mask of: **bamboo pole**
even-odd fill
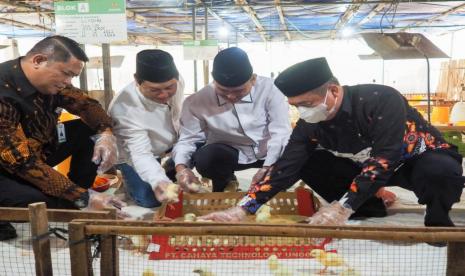
[[[465,276],[465,243],[463,242],[450,242],[449,241],[447,255],[448,253],[447,260],[447,266],[446,275],[449,276]]]
[[[71,272],[73,276],[91,276],[93,275],[91,258],[90,245],[86,239],[85,230],[85,223],[79,222],[71,222],[68,227],[69,233],[69,243],[71,266]]]
[[[50,249],[50,242],[48,234],[48,222],[46,208],[46,204],[43,202],[39,202],[37,203],[29,204],[29,215],[31,223],[31,233],[33,249],[35,260],[35,265],[36,275],[41,276],[46,276],[53,275],[52,263]]]
[[[465,232],[463,228],[455,232],[455,228],[450,229],[444,228],[434,231],[435,229],[422,228],[421,230],[412,228],[394,228],[390,229],[385,227],[371,228],[366,229],[359,227],[316,227],[307,225],[303,226],[256,225],[252,224],[246,225],[237,224],[229,225],[217,225],[213,224],[200,226],[194,224],[190,226],[185,225],[166,227],[161,226],[115,225],[88,225],[84,228],[87,234],[135,235],[147,235],[151,234],[162,235],[189,235],[193,236],[202,235],[225,235],[248,236],[273,236],[296,237],[310,237],[321,238],[326,237],[346,239],[387,240],[399,241],[424,242],[465,241]]]

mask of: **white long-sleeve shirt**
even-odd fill
[[[178,138],[179,120],[183,97],[184,89],[184,82],[181,76],[178,82],[176,94],[169,100],[168,104],[159,104],[143,96],[137,87],[135,82],[130,83],[119,93],[115,97],[112,101],[109,108],[109,113],[115,123],[113,131],[117,139],[119,158],[118,163],[127,163],[131,165],[142,179],[154,188],[160,180],[169,181],[163,169],[157,159],[165,154],[167,150],[171,149]]]
[[[196,149],[196,143],[222,143],[233,147],[239,151],[239,164],[248,164],[265,159],[264,166],[272,165],[279,158],[287,143],[291,132],[288,111],[288,106],[284,96],[274,84],[272,79],[258,76],[251,92],[237,103],[231,104],[215,93],[214,84],[209,84],[198,92],[185,99],[181,114],[180,137],[173,150],[173,157],[176,164],[190,164],[191,157]]]

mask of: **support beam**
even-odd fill
[[[285,20],[283,9],[281,6],[281,1],[279,0],[275,0],[275,3],[276,7],[280,20],[281,23],[284,29],[285,34],[287,39],[290,40],[291,40],[291,37],[286,23]]]
[[[190,39],[190,36],[180,33],[179,30],[162,25],[148,22],[146,18],[144,16],[140,15],[135,12],[128,10],[126,10],[126,15],[128,19],[131,19],[147,27],[160,29],[166,32],[175,34],[179,35],[181,39]]]
[[[265,29],[260,22],[256,14],[256,13],[252,7],[250,7],[246,0],[235,0],[236,5],[240,5],[243,10],[248,14],[250,18],[253,22],[257,28],[257,34],[258,32],[264,42],[267,42],[267,40],[265,36]]]
[[[334,30],[331,31],[330,35],[331,39],[337,38],[336,37],[338,32],[347,24],[351,21],[358,11],[363,3],[364,2],[366,2],[366,0],[353,0],[352,3],[347,9],[344,13],[344,14],[339,17],[338,21],[335,26]]]
[[[430,24],[439,19],[443,17],[445,17],[460,10],[465,9],[465,4],[461,4],[446,11],[432,17],[426,21],[418,21],[402,29],[403,30],[407,29],[411,27],[414,27],[426,24]]]
[[[51,32],[53,31],[49,28],[42,25],[36,25],[30,24],[20,21],[10,19],[2,17],[0,17],[0,24],[3,23],[3,24],[12,25],[16,27],[23,28],[38,30],[43,31]]]
[[[382,4],[379,4],[364,18],[359,22],[358,21],[357,26],[360,26],[368,22],[375,16],[383,10],[386,5],[385,3],[380,3]]]

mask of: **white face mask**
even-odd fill
[[[337,97],[336,97],[334,105],[331,109],[332,110],[328,110],[328,106],[326,105],[326,101],[328,93],[328,90],[327,92],[324,101],[324,102],[314,107],[310,107],[298,106],[297,108],[300,114],[300,118],[309,123],[319,123],[317,122],[325,121],[335,110],[336,105],[337,101]]]

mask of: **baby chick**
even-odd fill
[[[324,274],[328,268],[329,267],[347,266],[347,265],[342,257],[338,256],[338,254],[337,253],[329,252],[325,252],[324,250],[318,249],[314,249],[310,251],[310,256],[316,258],[324,267],[324,269],[320,271],[320,274]]]
[[[268,222],[271,216],[271,207],[265,204],[264,204],[257,210],[256,215],[255,221],[258,222]]]
[[[292,270],[289,268],[279,263],[278,257],[277,256],[273,254],[268,258],[268,266],[274,276],[292,276],[293,274]]]
[[[216,275],[212,272],[205,268],[196,268],[198,269],[194,269],[193,272],[199,274],[199,276],[214,276]]]

